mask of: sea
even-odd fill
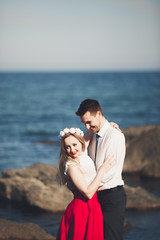
[[[85,128],[75,113],[82,101],[89,98],[98,100],[103,109],[103,113],[108,121],[116,122],[122,128],[152,124],[160,125],[160,72],[156,71],[120,72],[0,72],[0,174],[6,169],[27,167],[35,163],[57,164],[60,149],[59,142],[59,131],[67,127],[78,127],[85,131]],[[56,235],[61,219],[62,213],[57,214],[33,211],[13,204],[0,201],[0,218],[6,219],[18,222],[33,222],[37,224],[50,234]],[[160,240],[160,209],[155,210],[139,211],[126,211],[126,219],[130,222],[132,226],[131,230],[124,233],[124,240]],[[160,197],[160,179],[140,179],[137,175],[124,177],[125,183],[132,186],[136,186],[140,185],[150,192]],[[45,144],[50,141],[54,144]]]

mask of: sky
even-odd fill
[[[160,0],[70,0],[0,0],[0,71],[110,71],[117,70],[160,70]]]

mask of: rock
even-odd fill
[[[69,203],[73,198],[72,194],[65,186],[61,186],[56,182],[55,177],[56,179],[57,168],[51,165],[45,164],[36,164],[29,167],[24,168],[20,169],[16,169],[6,170],[2,172],[2,176],[0,179],[0,197],[6,199],[12,200],[29,206],[38,208],[47,211],[53,212],[57,212],[64,211]],[[160,207],[160,199],[149,193],[140,187],[136,188],[125,186],[128,201],[127,202],[127,208],[144,209]]]
[[[2,177],[5,178],[11,178],[19,176],[20,177],[28,179],[29,178],[34,178],[41,181],[45,184],[49,185],[51,182],[51,185],[56,178],[57,170],[57,169],[55,166],[46,164],[42,164],[38,163],[39,164],[34,164],[28,168],[29,167],[20,168],[22,169],[12,169],[4,170],[2,173]]]
[[[41,228],[36,224],[32,223],[18,223],[2,219],[0,219],[0,239],[3,240],[55,240],[56,238],[52,236],[47,233]]]
[[[140,136],[143,132],[149,132],[147,131],[157,128],[155,129],[160,129],[160,126],[158,125],[145,125],[141,126],[134,126],[124,129],[122,129],[123,133],[125,134],[127,141],[130,140],[136,136]]]
[[[144,210],[151,209],[160,208],[160,198],[150,193],[141,187],[140,186],[136,187],[130,187],[126,185],[124,187],[126,192],[127,198],[127,204],[126,208],[129,209]]]
[[[126,139],[126,144],[127,148],[125,161],[123,171],[123,173],[138,173],[140,176],[145,177],[149,177],[160,178],[160,126],[156,126],[148,125],[150,126],[134,127],[122,130],[124,132]]]
[[[71,192],[64,186],[60,186],[55,180],[57,170],[55,166],[44,164],[36,164],[29,167],[20,169],[16,169],[6,170],[2,172],[2,176],[0,179],[0,197],[11,200],[19,202],[48,211],[55,212],[64,211],[70,201],[72,200],[73,196]]]

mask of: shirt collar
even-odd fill
[[[110,125],[110,124],[106,119],[106,121],[102,127],[99,131],[99,132],[96,133],[101,137],[103,137],[103,136],[106,132],[106,131]]]

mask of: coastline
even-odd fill
[[[60,187],[56,182],[56,167],[48,164],[35,164],[30,166],[19,169],[12,169],[4,170],[0,178],[0,184],[1,188],[0,195],[1,200],[4,199],[6,208],[10,207],[12,209],[18,208],[22,215],[25,207],[31,215],[33,209],[39,213],[52,214],[55,216],[59,216],[57,221],[59,222],[62,214],[68,204],[72,198],[72,194],[64,187]],[[148,126],[133,127],[121,130],[125,133],[127,150],[123,174],[127,180],[127,175],[131,178],[132,175],[144,181],[155,181],[160,182],[160,178],[156,171],[160,172],[159,160],[159,156],[160,125],[146,125]],[[126,185],[125,187],[127,194],[128,201],[127,206],[127,213],[131,212],[131,214],[135,212],[143,214],[148,211],[153,212],[157,209],[158,213],[160,210],[160,193],[154,194],[147,190],[141,186],[137,186],[132,182],[135,180],[130,180],[132,183],[130,186]],[[127,228],[131,229],[132,222],[128,224]],[[154,156],[150,162],[149,160],[149,156]],[[57,227],[55,226],[54,232],[56,232]],[[4,222],[6,223],[6,225],[11,223]],[[44,144],[48,144],[46,141]],[[52,236],[56,234],[51,234]]]

